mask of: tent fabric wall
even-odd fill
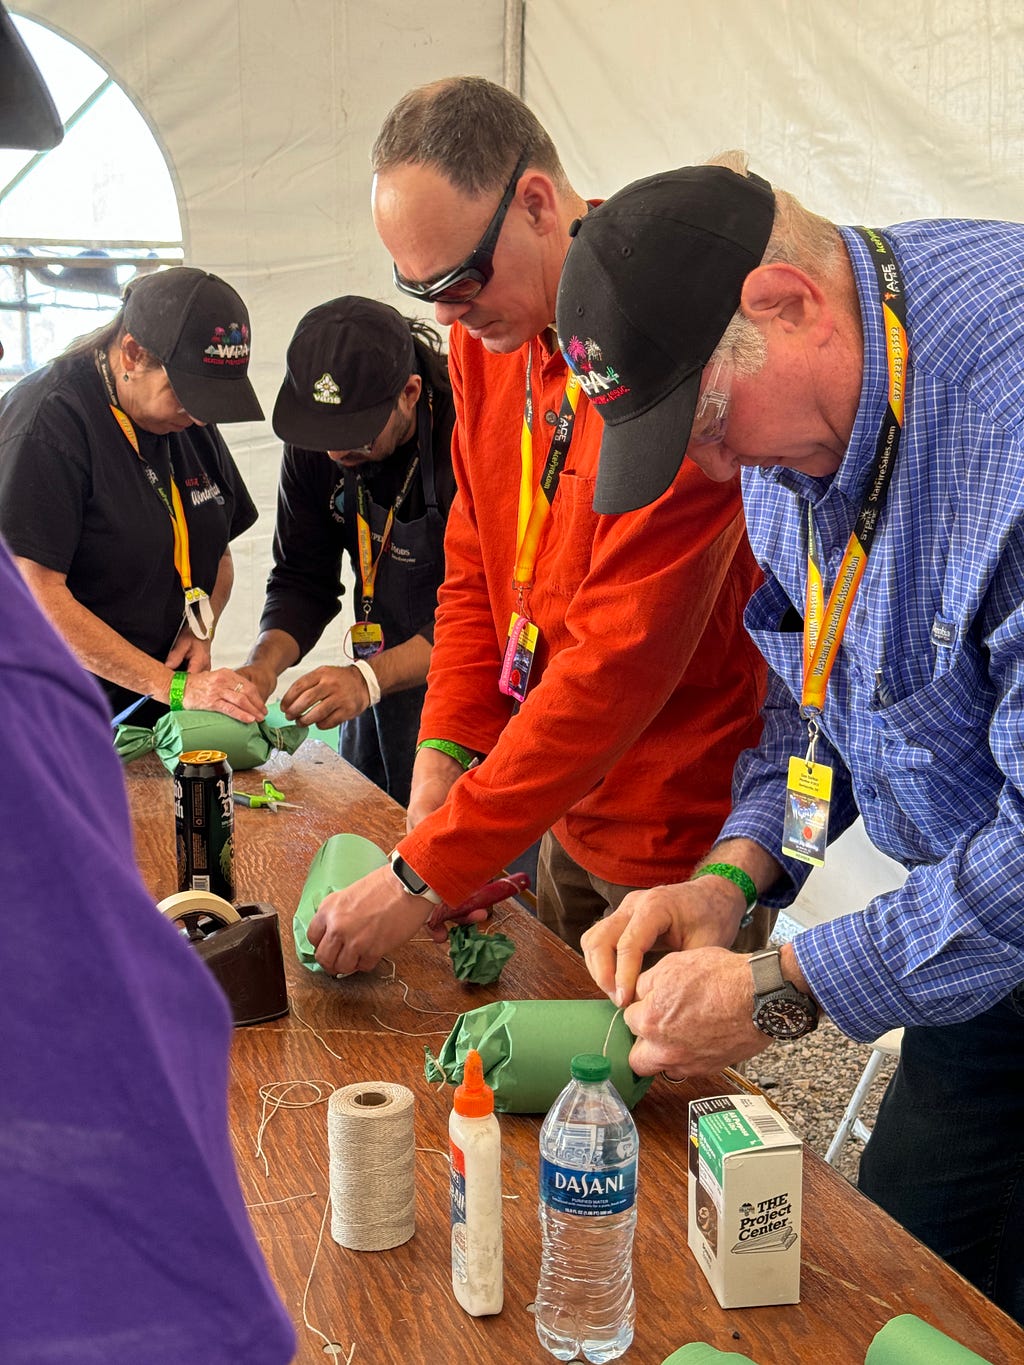
[[[320,301],[345,293],[367,294],[406,309],[391,282],[390,260],[378,242],[369,213],[370,147],[385,113],[409,87],[445,75],[464,71],[501,80],[504,22],[503,0],[477,0],[468,8],[447,2],[426,6],[405,0],[180,0],[174,5],[147,0],[13,0],[13,9],[54,29],[84,48],[125,88],[149,123],[166,156],[179,199],[187,262],[223,275],[239,290],[248,305],[254,330],[250,373],[268,418],[282,377],[287,343],[301,314]],[[216,665],[239,665],[256,633],[270,563],[280,446],[267,421],[222,429],[260,512],[260,521],[234,545],[235,587],[214,645]],[[332,626],[310,661],[338,661],[341,630]]]

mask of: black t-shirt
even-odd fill
[[[72,596],[124,638],[152,657],[164,660],[177,635],[183,619],[183,591],[173,558],[173,526],[167,509],[147,477],[142,462],[114,420],[91,353],[56,360],[19,383],[0,402],[0,531],[12,552],[65,575]],[[135,428],[142,454],[169,494],[172,469],[181,497],[189,532],[192,582],[210,594],[227,544],[254,523],[258,514],[224,442],[214,426],[194,427],[162,437]],[[133,693],[100,679],[116,712],[133,699]]]
[[[274,544],[274,557],[260,629],[282,629],[296,639],[304,656],[340,609],[342,556],[347,554],[355,568],[358,594],[359,582],[356,518],[356,471],[341,469],[324,453],[286,446],[282,460]],[[398,513],[388,552],[377,573],[373,618],[383,624],[386,648],[419,634],[432,641],[437,589],[444,575],[443,532],[455,491],[451,462],[451,438],[455,412],[449,388],[434,389],[431,445],[438,516],[426,517],[422,461]],[[358,471],[376,508],[386,511],[399,493],[419,441],[415,436],[383,463],[365,465]],[[413,531],[416,522],[424,528],[416,537],[416,560],[410,560],[403,545],[403,527]],[[379,541],[375,536],[374,557],[379,553]],[[383,511],[375,519],[379,531]],[[419,406],[427,403],[426,389]]]

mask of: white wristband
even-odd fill
[[[381,692],[379,682],[370,664],[366,660],[356,659],[353,665],[361,674],[367,686],[371,706],[378,704],[381,699]]]

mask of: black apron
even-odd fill
[[[438,506],[434,474],[433,437],[430,402],[425,392],[417,408],[418,472],[426,508],[424,515],[410,522],[394,519],[388,549],[377,575],[371,619],[382,626],[385,649],[404,642],[417,633],[434,614],[437,592],[444,575],[444,543],[445,521]],[[383,697],[377,705],[340,726],[339,754],[403,806],[408,805],[425,684]],[[375,543],[379,545],[390,508],[378,506],[370,497],[371,532]]]

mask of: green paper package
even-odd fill
[[[318,972],[324,969],[316,962],[314,949],[308,938],[308,926],[321,901],[332,892],[343,889],[385,864],[387,859],[382,850],[371,841],[356,835],[346,833],[332,836],[318,849],[311,862],[293,921],[294,940],[299,961],[312,971]]]
[[[891,1320],[874,1337],[867,1351],[865,1365],[991,1365],[987,1360],[917,1317],[906,1313]]]
[[[606,1053],[612,1064],[611,1080],[631,1110],[650,1086],[652,1078],[635,1076],[627,1061],[635,1038],[609,1000],[497,1001],[461,1015],[437,1056],[426,1050],[425,1074],[428,1080],[461,1084],[466,1054],[471,1048],[480,1052],[486,1084],[494,1091],[495,1108],[506,1113],[545,1113],[569,1080],[571,1057],[582,1052]]]
[[[122,763],[126,764],[154,750],[156,746],[156,738],[152,728],[121,724],[116,727],[113,739],[115,750]]]
[[[182,752],[205,749],[223,751],[233,772],[251,769],[264,763],[276,748],[292,754],[308,735],[308,728],[300,725],[273,726],[265,722],[244,723],[216,712],[204,711],[171,711],[158,720],[154,729],[156,751],[167,770],[172,774]]]
[[[732,1352],[723,1352],[704,1342],[693,1342],[678,1349],[661,1364],[664,1365],[757,1365],[748,1356]]]

